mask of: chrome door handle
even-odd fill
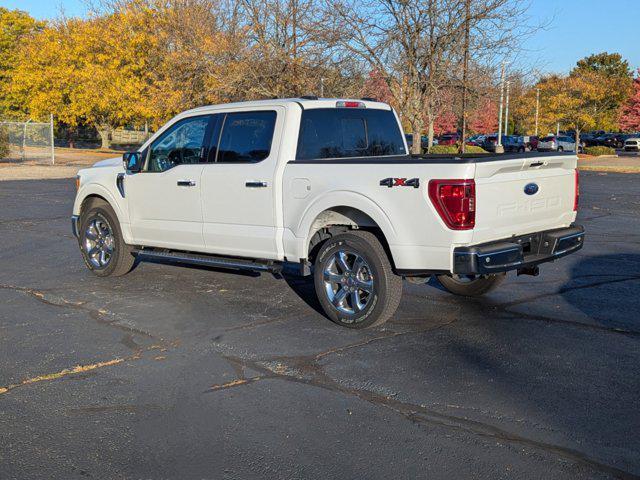
[[[196,182],[193,180],[178,180],[177,183],[178,186],[181,186],[192,187],[196,185]]]
[[[244,185],[248,188],[259,188],[266,187],[268,186],[267,182],[263,181],[247,181]]]

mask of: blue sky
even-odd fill
[[[633,68],[640,68],[640,0],[528,0],[531,5],[528,13],[534,21],[538,17],[542,23],[551,22],[550,26],[536,34],[525,43],[525,63],[531,63],[544,72],[567,73],[575,64],[577,60],[589,54],[604,51],[621,53],[629,62]],[[35,17],[42,19],[56,17],[63,8],[67,16],[83,15],[86,11],[84,0],[0,0],[0,6],[25,10]],[[524,60],[520,57],[519,64]]]

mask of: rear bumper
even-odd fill
[[[528,267],[551,261],[577,251],[582,248],[584,241],[584,227],[575,225],[567,228],[544,231],[474,246],[456,247],[453,253],[453,274],[491,274]]]
[[[74,214],[71,218],[71,223],[72,231],[73,235],[77,238],[79,238],[79,216]]]

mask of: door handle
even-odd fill
[[[263,181],[247,181],[244,185],[248,188],[259,188],[266,187],[268,186],[267,182]]]
[[[178,186],[192,187],[196,185],[196,182],[193,180],[178,180],[177,183]]]

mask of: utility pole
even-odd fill
[[[505,113],[504,135],[508,135],[508,126],[509,104],[510,82],[511,81],[507,81],[506,86],[506,96]]]
[[[499,117],[498,124],[498,135],[496,149],[496,153],[504,153],[504,149],[502,145],[501,139],[502,135],[502,119],[504,96],[504,88],[505,68],[506,62],[502,62],[501,72],[500,89]]]
[[[536,87],[536,101],[535,122],[535,136],[538,136],[538,132],[539,114],[539,99],[540,89]]]
[[[50,129],[51,149],[51,161],[52,165],[55,165],[55,155],[54,134],[54,117],[52,113],[50,115],[50,126],[49,124]]]
[[[467,121],[467,81],[468,67],[469,45],[470,25],[469,27],[470,19],[470,0],[466,0],[465,5],[465,31],[464,48],[463,71],[463,85],[462,108],[462,127],[461,138],[460,153],[465,154],[465,145]]]

